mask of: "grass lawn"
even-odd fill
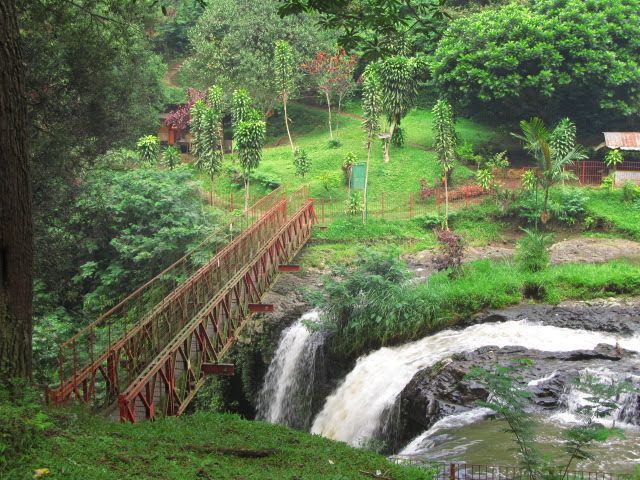
[[[280,144],[265,149],[263,159],[256,173],[261,176],[272,177],[280,182],[289,190],[293,190],[303,183],[310,184],[312,197],[320,198],[344,199],[347,191],[342,182],[342,162],[348,152],[356,153],[359,161],[366,161],[366,151],[364,147],[364,136],[359,119],[345,116],[339,116],[338,136],[342,146],[332,149],[328,145],[329,136],[326,111],[320,108],[293,103],[289,108],[294,142],[309,154],[312,163],[311,170],[304,179],[295,175],[291,150],[287,140],[282,117],[274,116],[268,120],[268,141],[270,145]],[[373,152],[369,176],[369,192],[372,198],[383,192],[389,196],[406,196],[409,192],[418,193],[420,178],[425,178],[431,184],[438,177],[439,168],[434,151],[426,151],[431,147],[432,137],[431,130],[432,126],[431,113],[426,110],[414,109],[403,122],[407,140],[404,148],[392,148],[390,163],[383,163],[381,143],[376,144]],[[462,141],[476,142],[491,138],[491,132],[486,128],[467,120],[459,120],[458,131]],[[228,175],[222,174],[216,181],[215,190],[221,195],[235,190],[241,196],[239,188],[231,183]],[[458,165],[454,171],[454,180],[459,182],[471,176],[471,171],[467,166]],[[264,188],[254,181],[252,187],[259,194],[264,193]],[[228,154],[225,159],[225,167],[231,167],[233,156]],[[360,107],[355,103],[355,110]],[[328,183],[329,189],[323,186]]]
[[[385,477],[400,480],[431,479],[428,471],[391,464],[384,456],[281,426],[246,420],[234,415],[200,413],[136,424],[119,424],[85,413],[54,411],[53,415],[59,417],[41,442],[0,477],[8,479],[32,479],[36,469],[47,468],[51,473],[44,478],[61,478],[103,480],[142,479],[271,479],[275,480],[304,479],[361,479],[372,478],[377,470],[384,473]],[[265,456],[261,458],[248,458],[242,456],[242,450],[262,451]]]
[[[587,202],[587,209],[590,216],[596,219],[600,219],[611,226],[613,230],[623,233],[636,240],[640,240],[640,208],[633,204],[624,202],[622,196],[622,189],[615,189],[611,192],[605,189],[594,189],[587,189],[589,198]]]

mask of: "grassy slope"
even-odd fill
[[[326,113],[323,109],[296,104],[289,108],[292,122],[292,133],[296,145],[306,150],[312,161],[311,171],[303,180],[295,175],[291,150],[287,140],[282,117],[278,116],[269,119],[268,134],[270,144],[280,146],[265,149],[263,160],[257,171],[278,176],[288,189],[292,190],[302,183],[309,183],[314,197],[326,196],[319,177],[326,173],[333,173],[340,177],[343,158],[349,152],[355,153],[360,161],[365,161],[364,136],[359,119],[345,116],[339,117],[339,135],[342,145],[334,150],[327,147],[329,138]],[[387,195],[415,193],[419,190],[419,179],[424,177],[431,183],[439,172],[435,154],[424,150],[431,147],[432,140],[430,111],[415,109],[402,121],[407,137],[407,145],[399,149],[392,149],[390,162],[386,165],[382,160],[382,149],[379,144],[375,147],[370,168],[369,192],[374,197],[384,191]],[[488,129],[467,120],[460,120],[458,130],[462,140],[474,142],[490,138],[491,134]],[[234,190],[228,179],[222,174],[216,183],[216,191],[222,193]],[[459,178],[467,177],[471,174],[467,167],[459,166],[454,173]],[[341,198],[345,196],[345,189],[339,188],[331,195]],[[232,157],[228,155],[224,163],[230,166]],[[356,105],[352,108],[357,111]]]
[[[604,189],[589,189],[589,199],[587,203],[587,209],[592,217],[602,219],[613,227],[613,229],[625,234],[636,240],[640,240],[640,209],[634,208],[631,204],[622,202],[622,189],[615,189],[612,193]]]
[[[31,478],[36,468],[48,468],[52,474],[46,478],[62,478],[98,480],[107,479],[274,479],[349,479],[372,478],[360,472],[386,471],[386,477],[401,480],[431,478],[425,471],[391,464],[383,456],[284,427],[260,422],[247,421],[233,415],[201,413],[133,425],[108,422],[98,417],[83,414],[77,415],[58,412],[58,430],[49,435],[2,478],[14,479]],[[263,458],[243,458],[227,453],[216,452],[217,448],[257,449],[274,449],[273,454]]]

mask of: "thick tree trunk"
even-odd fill
[[[31,378],[32,293],[33,235],[29,161],[27,150],[27,127],[24,77],[15,0],[0,0],[0,119],[0,384],[15,378]]]

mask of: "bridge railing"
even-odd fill
[[[152,419],[159,415],[179,415],[186,407],[203,381],[202,364],[207,361],[218,363],[236,339],[247,317],[251,315],[249,304],[259,302],[263,294],[268,290],[270,282],[277,273],[279,265],[291,259],[304,244],[311,234],[311,226],[315,220],[313,202],[307,199],[273,232],[268,241],[252,252],[242,265],[227,282],[196,315],[185,324],[183,329],[175,334],[167,345],[155,358],[150,360],[145,368],[119,397],[119,403],[121,420],[134,421],[140,418]]]
[[[131,358],[118,360],[118,365],[101,365],[107,354],[121,337],[144,318],[166,312],[160,307],[164,298],[177,290],[180,285],[185,285],[185,281],[207,266],[236,240],[247,237],[246,232],[269,212],[273,210],[278,201],[282,202],[280,216],[284,222],[285,205],[283,192],[280,187],[261,199],[244,212],[230,227],[233,236],[234,229],[242,231],[227,246],[221,247],[219,233],[211,235],[189,252],[150,280],[61,345],[59,352],[59,374],[60,388],[52,390],[52,399],[61,401],[73,394],[79,396],[78,389],[83,388],[85,397],[89,393],[94,394],[98,365],[102,368],[102,376],[112,376],[122,361],[130,369],[138,363],[137,359]],[[234,259],[225,257],[227,263],[224,268],[230,268],[229,261],[240,261],[239,257]],[[163,329],[156,327],[158,332]]]

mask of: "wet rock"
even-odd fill
[[[582,369],[589,367],[607,367],[622,372],[633,372],[637,365],[636,353],[602,343],[592,350],[579,350],[567,352],[546,352],[515,346],[502,347],[486,346],[473,351],[459,354],[417,373],[401,393],[398,402],[399,407],[398,422],[394,437],[389,442],[391,450],[396,450],[427,429],[443,417],[477,407],[479,401],[487,400],[488,392],[480,383],[466,378],[471,367],[491,368],[497,364],[507,365],[515,358],[527,358],[532,360],[532,366],[522,371],[519,383],[531,392],[530,404],[531,410],[552,410],[560,407],[563,395]],[[634,410],[635,406],[630,404],[629,411]]]
[[[579,302],[575,301],[562,302],[557,305],[531,304],[524,304],[500,310],[490,310],[474,316],[460,326],[464,327],[472,324],[515,320],[528,320],[534,322],[561,327],[622,334],[627,335],[640,331],[640,299],[618,299],[614,298]]]

